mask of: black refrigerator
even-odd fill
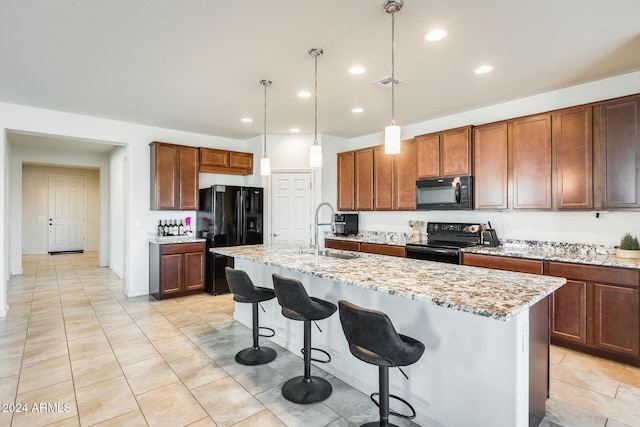
[[[263,244],[263,188],[219,185],[215,185],[208,188],[199,189],[199,209],[197,213],[196,230],[197,236],[206,239],[206,278],[205,291],[213,295],[229,292],[224,270],[227,265],[233,267],[233,259],[222,255],[211,253],[210,248],[217,247]]]

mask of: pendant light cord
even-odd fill
[[[267,158],[267,87],[271,85],[271,81],[266,79],[259,82],[264,86],[264,129],[263,150],[263,158]]]
[[[395,125],[395,65],[394,56],[395,36],[395,11],[391,14],[392,16],[392,36],[391,53],[391,57],[392,73],[391,77],[392,83],[391,90],[392,88],[391,112],[391,125]]]
[[[314,144],[317,144],[317,127],[318,129],[317,123],[318,119],[317,98],[317,71],[318,55],[314,55],[315,69],[315,79],[314,94],[315,100],[314,104],[315,116],[315,122],[314,126],[315,130],[314,135]]]

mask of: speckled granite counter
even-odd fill
[[[187,236],[163,236],[161,237],[157,237],[149,238],[148,240],[150,243],[161,244],[189,243],[204,242],[206,241],[206,239]]]
[[[352,285],[471,313],[500,320],[507,320],[543,299],[567,281],[563,278],[516,273],[379,255],[361,254],[359,258],[349,259],[341,259],[321,256],[317,266],[313,254],[301,253],[296,249],[283,246],[254,245],[250,246],[215,248],[215,252],[228,256],[242,258]]]
[[[364,243],[383,244],[395,246],[404,246],[409,240],[410,236],[394,233],[368,233],[365,235],[345,236],[330,234],[324,235],[325,239],[341,240],[359,242]]]
[[[506,240],[502,246],[493,248],[479,246],[463,249],[463,252],[509,257],[535,259],[541,260],[605,266],[636,269],[640,269],[640,260],[615,257],[615,248],[600,245],[572,244],[552,242]]]

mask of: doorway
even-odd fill
[[[270,200],[271,212],[270,228],[272,244],[284,243],[295,246],[306,246],[312,244],[312,226],[311,222],[313,197],[312,192],[312,178],[311,171],[302,171],[298,172],[273,172],[270,180],[271,194]]]
[[[48,253],[53,254],[63,252],[82,252],[85,248],[85,210],[86,188],[86,178],[77,176],[67,176],[49,175],[48,183]]]

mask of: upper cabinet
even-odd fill
[[[554,207],[558,209],[593,209],[593,157],[592,106],[587,106],[557,111],[552,114],[553,130],[553,171],[555,179],[554,192]]]
[[[241,152],[200,147],[200,172],[217,173],[243,175],[249,175],[253,174],[253,154]]]
[[[509,150],[512,168],[513,209],[551,209],[551,114],[542,114],[510,121]]]
[[[416,137],[417,149],[417,178],[429,178],[446,177],[464,175],[471,175],[471,169],[472,150],[471,139],[471,126],[468,126]]]
[[[354,169],[355,164],[354,162],[355,156],[353,150],[348,152],[338,153],[337,158],[337,169],[338,173],[337,180],[338,189],[337,194],[337,209],[340,211],[344,211],[353,210],[355,202]]]
[[[475,209],[482,209],[503,210],[508,208],[507,186],[508,182],[508,122],[501,122],[475,127],[473,139],[474,149],[474,199]]]
[[[355,200],[353,209],[358,210],[373,210],[373,195],[374,187],[373,182],[374,154],[373,147],[354,151],[354,192]]]
[[[150,145],[151,153],[151,198],[150,209],[155,210],[198,210],[198,148],[177,145],[153,141]]]
[[[596,208],[640,208],[640,96],[637,95],[615,100],[594,106],[594,138],[596,198]]]

